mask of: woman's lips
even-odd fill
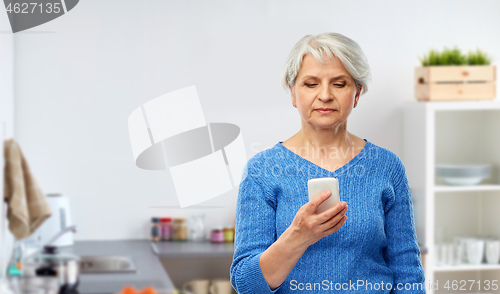
[[[316,111],[322,114],[328,114],[333,112],[336,110],[330,109],[316,109]]]

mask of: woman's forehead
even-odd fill
[[[343,76],[350,78],[351,76],[345,68],[342,63],[338,58],[334,56],[333,61],[325,54],[323,57],[325,63],[324,64],[320,62],[310,54],[306,54],[303,59],[303,61],[300,69],[298,75],[299,78],[310,77],[321,77],[325,75]]]

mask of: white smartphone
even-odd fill
[[[308,187],[309,201],[310,201],[324,191],[328,190],[333,194],[321,204],[315,212],[319,214],[327,210],[340,202],[339,192],[339,188],[338,179],[335,177],[321,177],[319,178],[313,178],[308,180]]]

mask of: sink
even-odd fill
[[[131,257],[127,256],[80,256],[80,273],[84,274],[87,273],[125,273],[136,272],[137,270],[133,261]]]

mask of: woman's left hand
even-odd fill
[[[320,214],[316,214],[317,207],[332,195],[330,191],[325,191],[300,208],[291,224],[279,238],[266,250],[262,254],[260,260],[260,264],[263,275],[268,284],[271,289],[275,289],[281,285],[300,258],[310,245],[314,244],[322,238],[335,232],[345,223],[346,219],[347,204],[343,201]]]
[[[346,214],[348,207],[346,202],[342,201],[329,209],[319,214],[316,213],[317,208],[327,199],[331,196],[331,191],[324,191],[300,208],[290,226],[282,235],[298,248],[305,249],[318,241],[322,238],[336,232],[345,222],[347,218]]]

